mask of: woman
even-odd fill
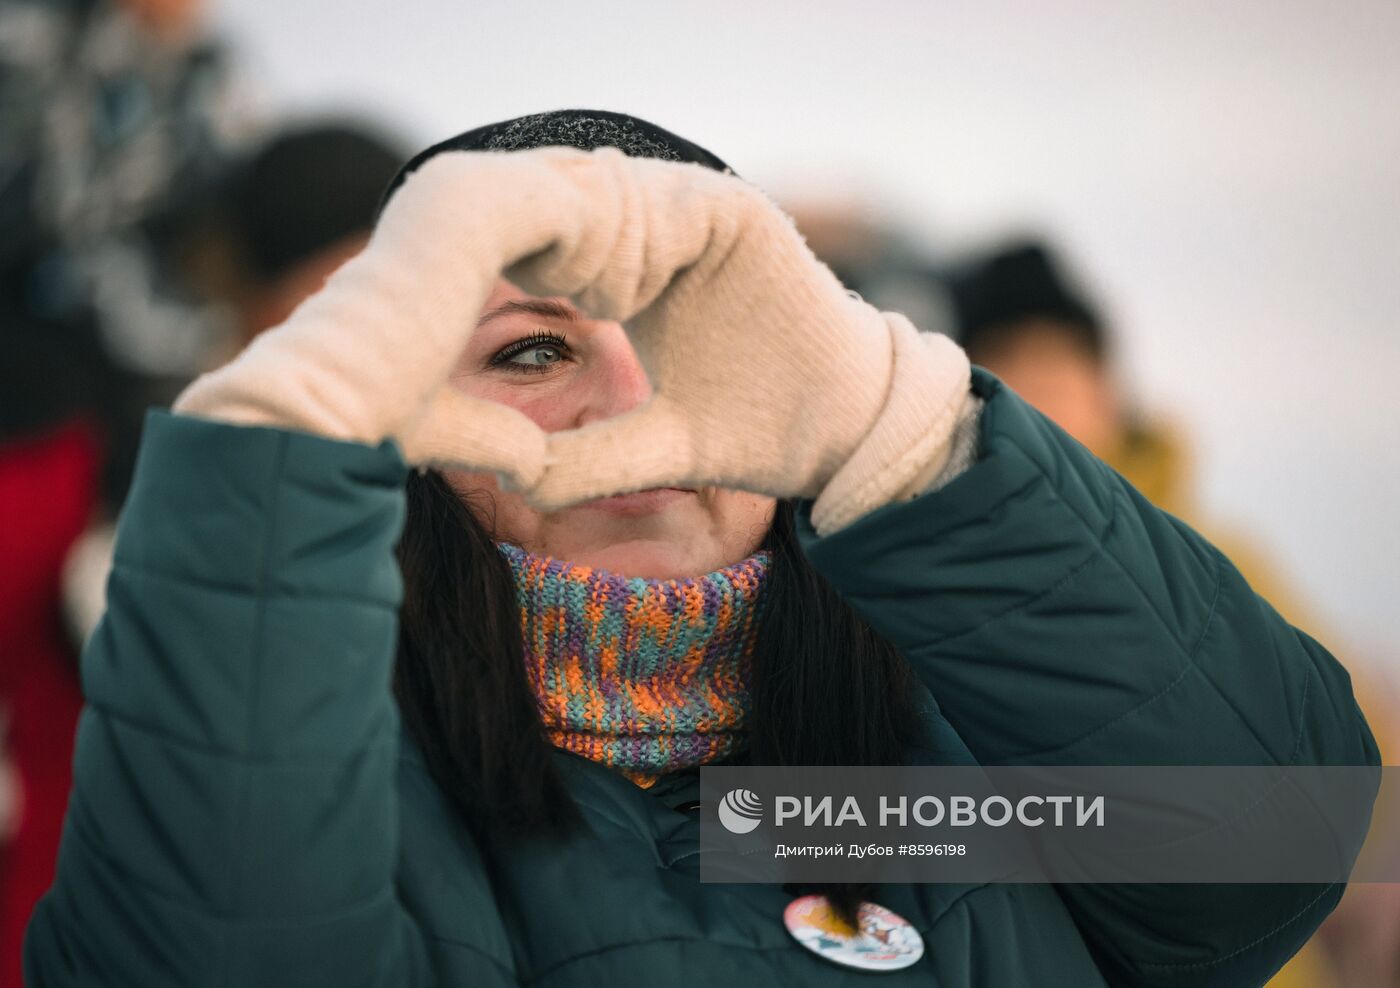
[[[150,420],[138,481],[122,522],[107,615],[84,660],[87,697],[61,872],[28,933],[30,985],[836,984],[858,976],[803,950],[781,920],[797,889],[698,883],[697,766],[732,759],[761,763],[1372,764],[1376,753],[1343,671],[1321,647],[1280,620],[1210,545],[1164,514],[940,338],[849,297],[770,204],[704,150],[632,117],[571,110],[484,127],[420,154],[390,196],[368,248],[282,325]],[[904,886],[822,889],[841,907],[872,897],[917,927],[928,950],[888,984],[1253,984],[1279,967],[1337,902],[1341,886]]]

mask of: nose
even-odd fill
[[[638,354],[620,323],[598,321],[593,339],[595,352],[585,371],[587,394],[575,423],[579,426],[624,414],[646,403],[652,395],[652,387]]]

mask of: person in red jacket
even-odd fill
[[[0,844],[0,984],[18,983],[22,936],[33,907],[52,880],[70,785],[74,730],[82,703],[76,668],[76,652],[62,620],[62,572],[67,552],[85,528],[97,502],[100,449],[94,430],[76,417],[33,434],[0,443],[0,558],[0,705],[8,709],[8,727],[2,742],[14,783],[4,840]]]

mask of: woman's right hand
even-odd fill
[[[365,249],[341,268],[282,324],[263,334],[232,362],[195,380],[174,403],[177,412],[245,424],[282,427],[371,444],[395,438],[412,464],[461,466],[496,472],[515,488],[528,489],[543,473],[546,443],[544,433],[522,413],[503,405],[462,395],[446,383],[453,364],[468,343],[486,299],[502,272],[527,259],[525,275],[559,295],[587,295],[594,286],[614,304],[635,308],[659,294],[637,256],[644,234],[628,160],[619,152],[547,148],[524,152],[442,153],[423,164],[392,194]]]

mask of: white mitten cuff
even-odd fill
[[[876,422],[844,465],[834,474],[812,506],[811,521],[818,535],[825,535],[894,500],[920,482],[936,476],[948,462],[953,448],[952,439],[970,393],[970,364],[962,348],[944,334],[918,332],[901,314],[885,313],[894,352],[893,374],[885,400]]]

